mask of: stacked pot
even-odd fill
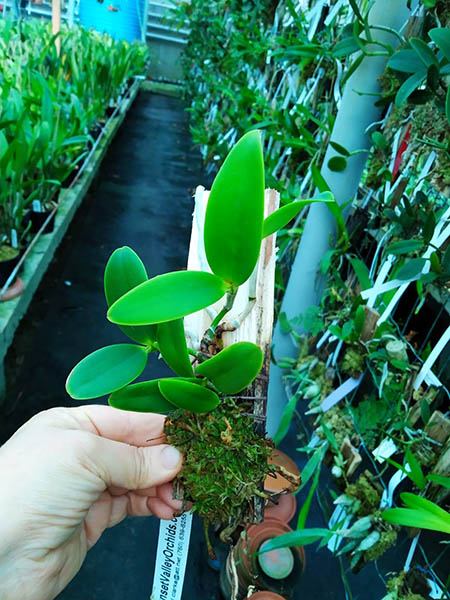
[[[220,580],[222,594],[226,600],[231,599],[233,580],[238,583],[237,599],[246,598],[250,586],[259,590],[250,596],[254,600],[285,600],[290,598],[299,581],[305,565],[305,554],[302,547],[282,548],[259,554],[257,553],[270,539],[292,531],[288,524],[295,514],[296,502],[292,493],[297,487],[277,473],[276,477],[268,477],[265,482],[265,490],[271,494],[274,502],[270,502],[265,511],[265,518],[262,523],[248,526],[242,533],[238,542],[229,552],[226,562],[221,569]],[[299,471],[294,461],[278,450],[275,449],[269,462],[281,466],[294,476],[299,476]]]

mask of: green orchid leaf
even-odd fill
[[[392,55],[388,61],[387,66],[393,69],[401,72],[412,73],[416,73],[419,71],[424,70],[424,66],[418,55],[411,49],[404,49],[398,51]]]
[[[335,156],[331,158],[330,158],[327,164],[328,168],[332,171],[336,172],[340,172],[344,170],[347,166],[347,160],[345,157],[341,156]]]
[[[405,254],[419,250],[423,247],[423,241],[411,239],[412,240],[402,240],[394,243],[390,245],[386,248],[386,254],[390,254],[397,255]]]
[[[220,400],[216,393],[209,389],[195,383],[179,379],[173,378],[160,380],[158,384],[161,393],[169,402],[178,407],[196,413],[203,413],[211,411],[219,405]]]
[[[413,280],[419,277],[422,272],[424,267],[426,264],[426,259],[420,258],[413,258],[401,267],[395,276],[400,280]]]
[[[450,32],[448,28],[434,28],[429,30],[428,35],[435,43],[441,51],[447,60],[450,61]]]
[[[281,548],[303,546],[311,544],[320,539],[326,537],[331,537],[334,532],[321,528],[313,528],[309,529],[301,529],[296,531],[292,531],[270,539],[265,543],[263,548],[258,551],[258,554],[260,554]]]
[[[362,290],[369,289],[373,284],[370,275],[369,270],[364,262],[358,258],[349,256],[348,259],[351,264],[356,275],[359,283],[361,286]]]
[[[127,385],[141,374],[147,362],[147,351],[141,346],[130,344],[118,344],[102,348],[88,355],[77,364],[69,375],[66,384],[66,390],[73,399],[90,399],[109,394]]]
[[[450,489],[450,477],[440,475],[435,473],[430,473],[432,474],[427,475],[427,480],[431,481],[448,489]]]
[[[334,150],[343,156],[348,157],[352,154],[345,148],[345,147],[338,143],[333,141],[329,141],[330,144]]]
[[[261,349],[256,345],[250,342],[238,342],[223,350],[213,357],[202,363],[196,367],[196,373],[200,375],[208,377],[214,385],[221,393],[228,394],[232,394],[237,393],[249,386],[259,373],[263,363],[263,354]]]
[[[305,207],[312,203],[321,202],[334,202],[334,198],[331,192],[323,192],[316,198],[294,201],[278,209],[266,218],[263,223],[263,230],[262,237],[264,238],[271,235],[285,226]]]
[[[206,256],[213,273],[234,285],[240,285],[249,278],[258,260],[260,249],[264,211],[264,169],[262,147],[259,131],[250,131],[239,140],[229,153],[213,183],[206,210],[204,229],[204,240]]]
[[[130,248],[125,246],[114,251],[107,262],[104,275],[104,288],[106,300],[109,307],[120,298],[132,289],[144,282],[148,280],[147,272],[143,263],[136,253]],[[142,344],[148,345],[155,341],[156,337],[156,325],[145,325],[140,327],[128,326],[119,326],[122,331],[133,340]]]
[[[354,329],[358,336],[361,335],[362,331],[363,331],[366,317],[365,314],[365,310],[364,305],[359,305],[355,313],[354,324]]]
[[[416,53],[427,70],[432,64],[438,68],[439,68],[439,63],[436,56],[428,45],[420,38],[412,37],[409,41],[410,45]]]
[[[153,380],[151,381],[141,382],[127,386],[111,394],[108,400],[109,404],[115,408],[130,411],[159,413],[166,414],[174,409],[174,405],[167,401],[160,392],[158,384],[160,380]]]
[[[210,273],[197,271],[178,271],[157,276],[139,285],[117,300],[110,308],[107,316],[110,321],[122,325],[141,325],[159,323],[174,320],[204,308],[214,303],[224,295],[228,288],[227,284],[219,277]]]
[[[406,101],[411,95],[421,84],[427,75],[427,71],[420,71],[416,73],[407,78],[400,87],[396,95],[395,100],[395,105],[399,107],[406,102]]]
[[[405,454],[405,458],[411,470],[409,474],[410,477],[421,491],[424,489],[426,484],[426,480],[419,462],[413,453],[408,449]]]
[[[382,518],[388,522],[405,526],[432,530],[450,534],[450,515],[446,512],[446,518],[438,517],[424,510],[404,508],[395,508],[393,509],[389,509],[382,512]]]
[[[278,428],[276,433],[273,437],[274,446],[278,446],[287,434],[288,432],[294,415],[298,400],[299,400],[298,396],[294,394],[285,405],[283,411]],[[302,477],[303,479],[303,472]]]
[[[183,377],[194,377],[194,372],[189,358],[184,329],[183,319],[180,318],[175,320],[157,324],[157,339],[160,353],[165,361],[174,372]]]

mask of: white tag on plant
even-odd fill
[[[18,239],[17,232],[15,229],[11,229],[11,234],[10,236],[11,240],[11,244],[12,248],[18,248]]]
[[[359,385],[362,379],[362,375],[357,378],[358,379],[352,378],[348,379],[336,389],[331,392],[323,401],[321,405],[323,412],[326,412],[346,396],[356,389]]]
[[[181,516],[168,521],[164,520],[160,520],[160,527],[156,557],[154,579],[151,598],[150,600],[180,600],[181,598],[190,539],[192,520],[192,512],[185,512]]]
[[[41,212],[42,210],[41,202],[38,200],[33,200],[32,205],[32,210],[35,212]]]

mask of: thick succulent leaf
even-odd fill
[[[260,250],[264,209],[264,167],[261,141],[259,131],[251,131],[242,137],[229,153],[213,183],[207,206],[204,227],[204,240],[207,259],[213,273],[236,285],[240,285],[249,278],[257,262]]]
[[[334,198],[331,192],[322,192],[317,198],[295,201],[288,204],[280,208],[270,215],[264,220],[262,237],[264,238],[274,233],[282,228],[294,218],[295,218],[302,209],[312,203],[321,202],[334,202]]]
[[[159,381],[159,389],[163,396],[171,403],[180,408],[196,413],[203,413],[208,412],[217,407],[220,402],[219,397],[211,390],[195,383],[186,381],[179,379],[173,378],[171,379],[164,379]]]
[[[104,278],[104,289],[108,308],[117,300],[132,289],[144,282],[148,280],[147,272],[143,263],[136,253],[130,248],[125,246],[117,249],[113,252],[108,261],[105,269]],[[156,340],[156,327],[152,325],[139,326],[141,327],[125,326],[119,326],[122,331],[130,338],[139,343],[147,345]]]
[[[109,394],[125,386],[138,377],[143,370],[147,362],[147,351],[141,346],[130,344],[118,344],[102,348],[88,355],[76,365],[69,375],[66,384],[66,390],[71,397],[77,399],[90,399]]]
[[[253,381],[260,371],[263,363],[263,354],[260,348],[256,345],[250,342],[238,342],[223,350],[213,357],[202,363],[196,367],[196,373],[200,375],[208,377],[217,389],[224,394],[230,394],[237,393],[248,386]]]
[[[159,390],[158,384],[159,380],[153,380],[151,381],[141,382],[130,385],[115,392],[108,399],[110,405],[116,408],[129,411],[144,412],[161,413],[165,414],[175,409],[174,405],[166,400]]]
[[[424,66],[418,55],[411,49],[402,49],[393,54],[388,61],[387,66],[395,70],[408,73],[415,73],[424,69]]]
[[[450,62],[450,32],[448,28],[434,28],[429,30],[428,35],[432,39],[442,52],[446,59]]]
[[[228,288],[226,281],[210,273],[197,271],[178,271],[157,276],[136,287],[117,300],[110,308],[107,316],[110,321],[121,325],[141,325],[159,323],[173,320],[182,317],[213,304],[223,296]]]
[[[174,372],[183,377],[194,377],[193,369],[189,358],[184,329],[183,319],[180,318],[175,320],[157,324],[157,339],[160,353],[165,361]]]
[[[396,106],[401,106],[422,83],[426,76],[426,71],[420,71],[413,74],[409,77],[403,83],[400,87],[396,95],[395,102]]]

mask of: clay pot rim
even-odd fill
[[[291,492],[286,492],[278,495],[279,504],[275,504],[269,501],[265,508],[265,519],[270,518],[277,519],[287,524],[289,523],[294,516],[296,511],[297,505],[295,497]],[[283,510],[289,508],[289,509],[284,516],[280,516],[278,513]],[[283,502],[283,506],[279,507],[281,502]],[[287,500],[281,500],[284,496]]]
[[[253,593],[249,598],[248,596],[247,600],[284,600],[286,599],[282,596],[274,592],[272,592],[268,590],[263,590]]]
[[[300,476],[300,471],[294,460],[285,453],[280,450],[275,448],[268,460],[268,464],[273,464],[284,467],[289,472],[296,476]],[[277,474],[275,477],[268,475],[265,480],[264,485],[264,490],[271,492],[276,492],[280,493],[287,492],[291,492],[295,491],[296,487],[281,475]]]

